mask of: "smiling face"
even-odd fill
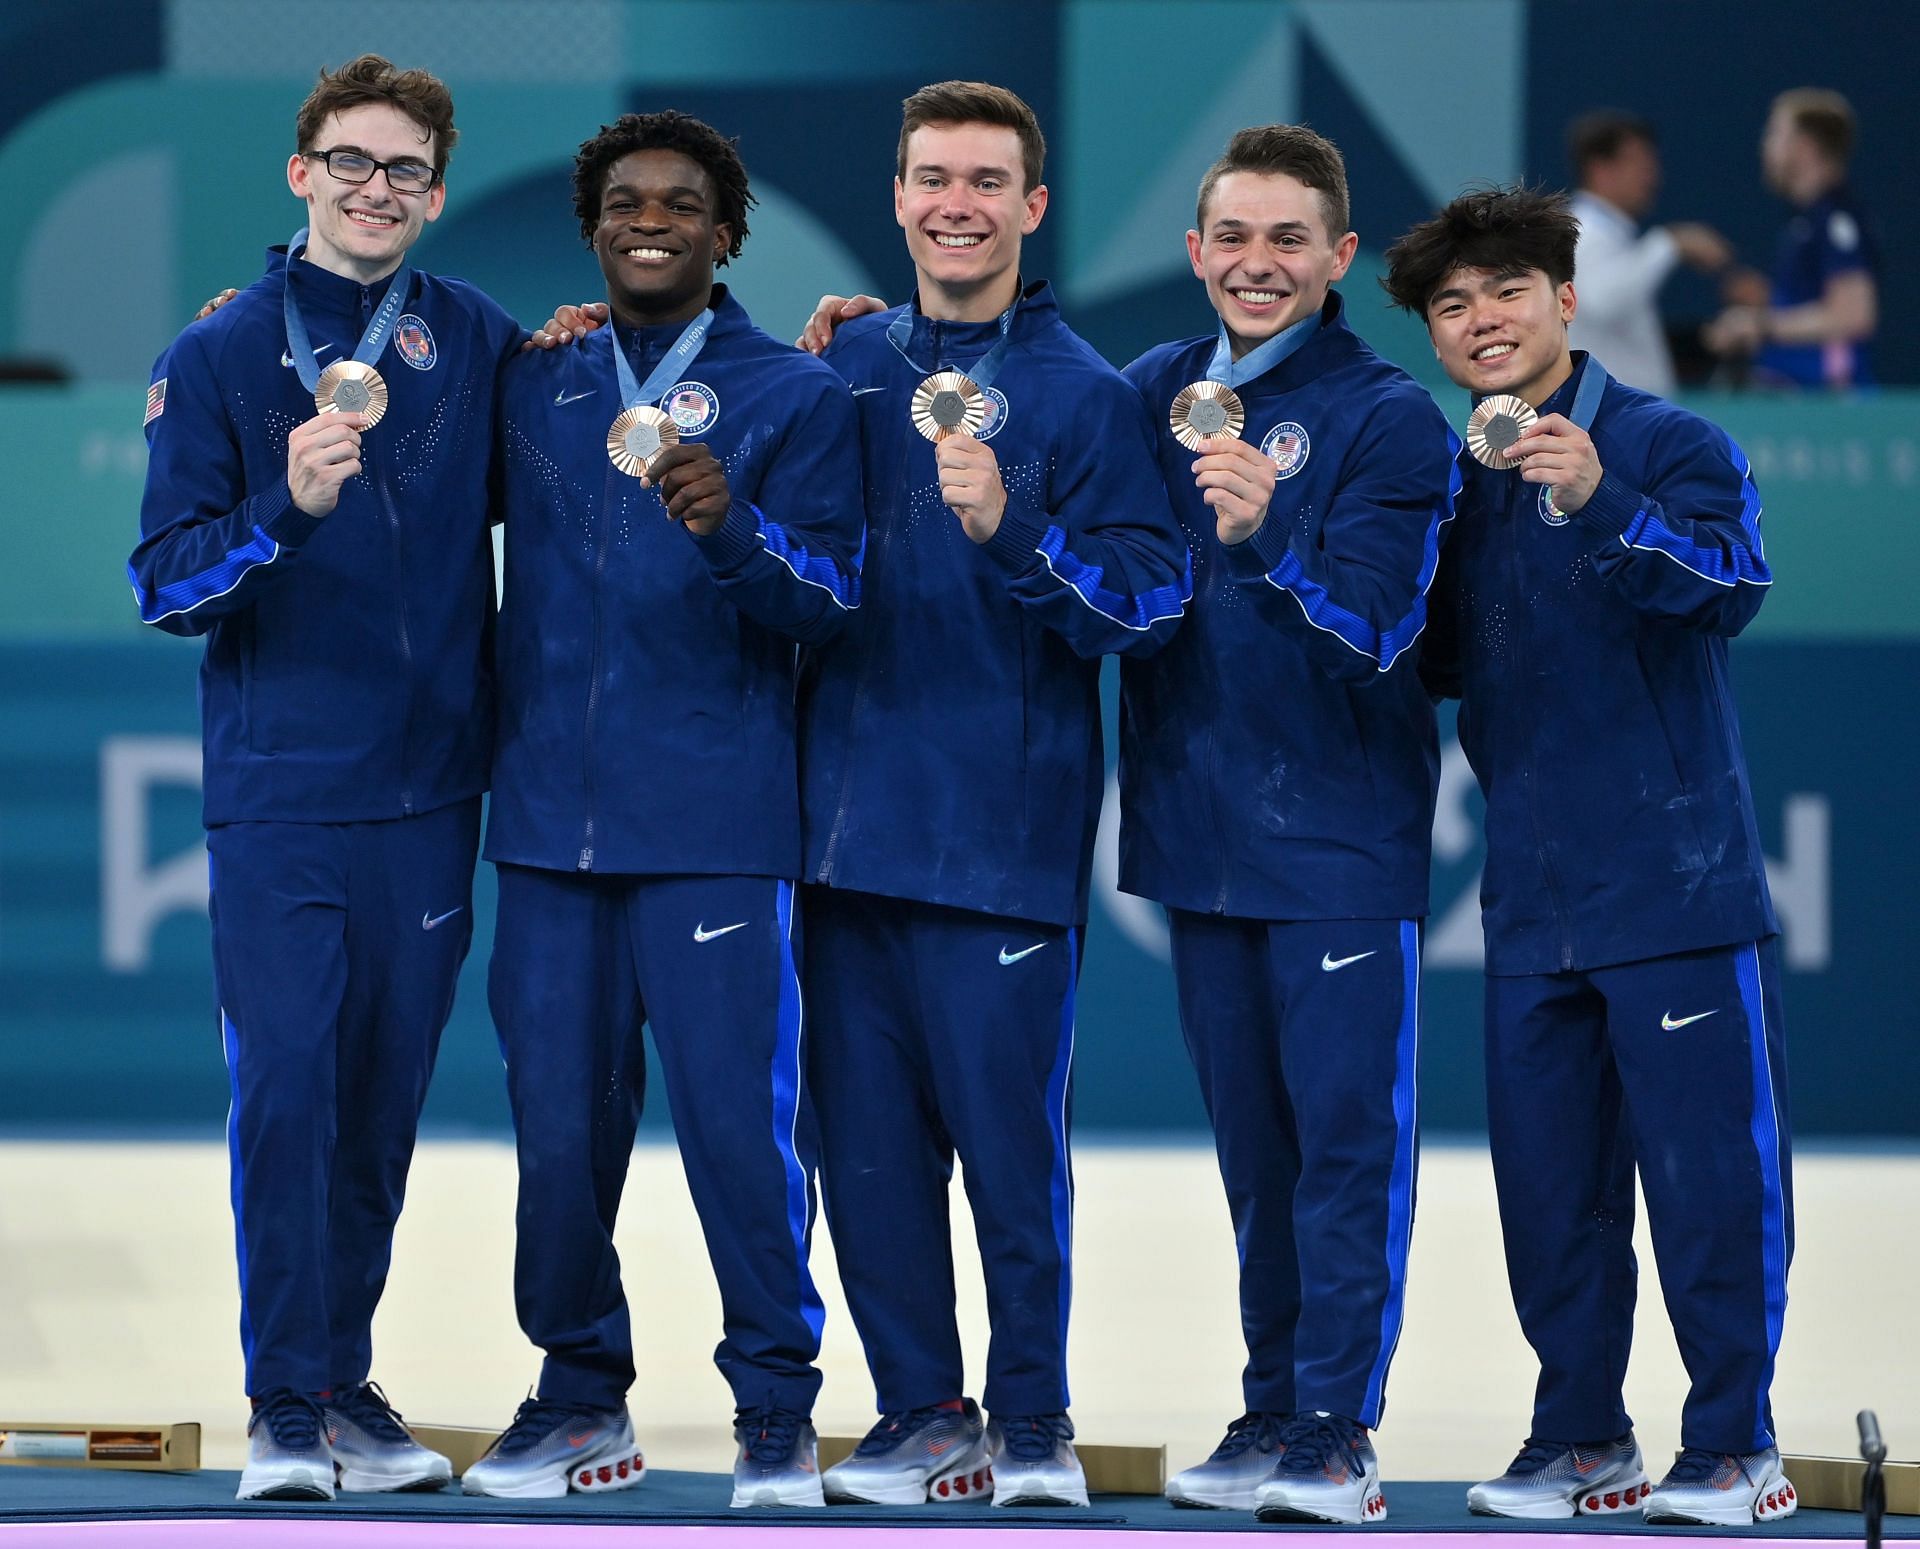
[[[638,326],[690,320],[708,305],[716,262],[724,258],[732,239],[729,226],[715,219],[716,194],[710,176],[697,162],[677,150],[647,149],[623,155],[608,168],[602,187],[600,209],[592,243],[607,283],[609,302],[622,321]]]
[[[979,123],[921,125],[908,138],[904,177],[895,178],[895,210],[917,272],[922,307],[930,316],[973,321],[988,321],[1013,303],[1017,289],[1022,238],[1038,227],[1049,198],[1044,184],[1023,192],[1022,149],[1018,133],[1010,128]]]
[[[1571,281],[1556,285],[1545,271],[1534,269],[1515,274],[1464,268],[1451,272],[1427,303],[1426,318],[1437,356],[1451,380],[1479,395],[1513,393],[1537,409],[1572,373],[1567,326],[1575,314],[1576,300]]]
[[[323,160],[297,154],[288,161],[289,188],[308,205],[308,262],[367,283],[391,273],[422,233],[425,223],[437,219],[445,200],[445,184],[437,181],[426,194],[395,193],[382,170],[358,186],[334,178]],[[326,117],[315,137],[313,151],[352,150],[382,162],[417,162],[432,168],[436,149],[432,133],[390,103],[364,103]]]
[[[1240,171],[1221,175],[1207,200],[1203,228],[1187,232],[1188,251],[1195,275],[1203,281],[1210,301],[1226,326],[1236,358],[1297,322],[1321,311],[1331,284],[1346,275],[1357,247],[1357,235],[1348,231],[1335,238],[1327,229],[1325,202],[1320,193],[1290,175]]]

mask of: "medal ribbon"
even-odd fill
[[[702,351],[714,318],[714,311],[708,307],[687,324],[672,347],[643,384],[638,383],[616,326],[614,330],[613,353],[623,409],[631,409],[655,403]]]
[[[288,267],[283,298],[289,357],[302,384],[310,392],[316,391],[321,372],[308,333],[295,300],[293,289],[292,262],[303,255],[309,234],[308,228],[302,227],[288,244]],[[395,272],[351,359],[371,367],[382,353],[395,320],[405,304],[410,276],[409,266],[403,261]]]
[[[1322,320],[1317,312],[1288,327],[1236,360],[1232,356],[1230,339],[1225,324],[1221,324],[1216,346],[1205,374],[1207,379],[1231,388],[1235,388],[1264,374],[1278,365],[1307,342]]]
[[[1584,431],[1589,431],[1604,392],[1606,377],[1590,356],[1582,364],[1573,404],[1568,416],[1571,421]]]
[[[984,393],[990,388],[1003,365],[1010,348],[1010,327],[1019,304],[1017,297],[1015,303],[1000,315],[997,321],[999,338],[986,353],[963,373]],[[916,314],[910,304],[887,328],[887,339],[905,361],[925,378],[945,369],[961,369],[940,363],[931,368],[921,366],[909,352]]]

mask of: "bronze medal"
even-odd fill
[[[1181,389],[1172,402],[1169,417],[1170,429],[1181,445],[1196,452],[1204,439],[1218,436],[1239,440],[1244,429],[1245,416],[1243,403],[1231,388],[1211,380],[1201,380]]]
[[[1486,398],[1476,405],[1469,418],[1466,439],[1467,448],[1477,461],[1492,469],[1511,469],[1514,465],[1508,454],[1509,449],[1531,431],[1538,418],[1536,410],[1515,395],[1502,394]]]
[[[314,400],[319,413],[350,413],[365,416],[369,430],[385,415],[389,401],[389,390],[379,372],[369,365],[356,361],[335,361],[321,373],[314,390]]]
[[[987,412],[985,394],[965,373],[942,370],[925,378],[912,395],[910,410],[913,425],[921,435],[937,443],[956,433],[975,434],[984,426]]]
[[[664,449],[678,443],[680,433],[671,418],[656,407],[645,404],[623,411],[612,423],[607,436],[607,451],[612,464],[624,474],[638,478],[647,472],[653,459]]]

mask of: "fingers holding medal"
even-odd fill
[[[1174,397],[1169,414],[1170,429],[1181,445],[1191,451],[1199,451],[1203,440],[1216,437],[1238,439],[1245,429],[1245,413],[1242,401],[1229,386],[1210,380],[1201,380],[1184,388]]]
[[[646,480],[657,488],[670,520],[682,523],[697,536],[709,536],[723,524],[730,508],[731,496],[723,465],[705,442],[675,442],[656,453],[647,467]]]
[[[927,376],[914,391],[910,405],[913,427],[924,437],[937,444],[958,433],[974,437],[985,424],[987,411],[986,395],[971,378],[957,371],[940,371]]]
[[[363,419],[363,428],[371,429],[385,416],[389,402],[389,388],[376,368],[357,360],[335,361],[321,373],[312,393],[319,414],[340,413],[358,415]]]
[[[1502,471],[1517,466],[1518,459],[1513,456],[1514,448],[1532,430],[1538,419],[1536,411],[1522,399],[1510,394],[1499,394],[1481,400],[1472,411],[1467,426],[1466,444],[1471,455],[1486,467]]]

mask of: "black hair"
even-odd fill
[[[634,152],[659,149],[680,152],[701,167],[711,180],[716,196],[716,223],[729,226],[730,243],[719,263],[738,256],[748,235],[747,212],[756,202],[735,142],[698,118],[670,109],[648,114],[627,114],[602,127],[598,135],[580,144],[572,174],[573,204],[584,238],[590,246],[600,218],[603,189],[608,171],[619,159]]]
[[[1537,187],[1514,186],[1473,190],[1457,198],[1431,218],[1411,228],[1386,250],[1386,272],[1381,281],[1395,304],[1423,319],[1430,299],[1454,272],[1464,268],[1514,276],[1536,270],[1545,272],[1556,286],[1572,280],[1579,224],[1564,193]]]

